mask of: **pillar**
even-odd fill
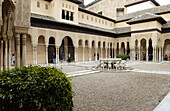
[[[161,50],[162,55],[161,58],[163,62],[164,60],[164,50],[163,52],[164,47],[163,49],[164,45]]]
[[[2,50],[1,52],[2,48],[1,46],[2,42],[0,39],[0,73],[1,71],[1,60],[2,62],[1,56],[1,54]]]
[[[116,50],[117,48],[115,46],[114,51],[114,58],[116,58],[117,51]]]
[[[8,67],[10,70],[11,66],[11,39],[9,39],[8,44],[9,44],[8,53]]]
[[[156,51],[156,47],[154,46],[153,46],[153,61],[156,61],[156,53],[155,55]]]
[[[127,43],[125,41],[125,53],[127,56]]]
[[[95,47],[95,61],[97,61],[97,47]]]
[[[84,54],[85,48],[83,45],[83,63],[85,59],[85,54],[84,56],[85,52]]]
[[[59,47],[56,46],[56,64],[59,63]]]
[[[22,66],[25,66],[26,64],[26,34],[24,34],[22,38]]]
[[[78,47],[73,47],[75,48],[74,53],[74,57],[76,63],[78,60]]]
[[[107,46],[106,48],[106,59],[107,57]]]
[[[45,50],[46,52],[46,63],[48,66],[48,45],[47,45]]]
[[[16,61],[15,65],[18,67],[20,67],[20,34],[16,34],[16,51],[15,49],[16,53],[15,55],[16,55],[15,63]]]
[[[89,47],[89,61],[91,61],[91,47]]]
[[[161,60],[161,47],[159,47],[159,63]]]
[[[103,49],[102,51],[103,48],[101,46],[101,58],[103,58]]]
[[[133,47],[129,50],[131,50],[131,60],[134,61],[135,61],[135,57],[136,55],[135,51],[135,47]]]
[[[7,57],[7,51],[8,47],[7,40],[4,40],[3,43],[3,69],[4,71],[7,67],[7,60],[8,62]]]
[[[37,65],[37,45],[33,45],[33,64],[36,65]]]

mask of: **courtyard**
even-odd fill
[[[167,94],[170,90],[170,75],[168,75],[170,64],[170,63],[158,63],[132,62],[128,62],[128,67],[130,67],[132,71],[110,71],[104,70],[99,72],[99,73],[84,75],[73,77],[72,76],[73,90],[75,92],[74,103],[75,111],[153,111],[160,102]],[[76,65],[71,64],[65,65],[62,66],[64,72],[67,73],[71,74],[70,72],[74,73],[76,72],[80,72],[84,70],[90,70],[90,69],[94,64],[94,63],[90,65],[91,64],[82,65],[81,63]],[[160,72],[158,73],[154,73],[154,71]],[[146,72],[151,72],[149,73],[145,73],[146,70]],[[134,72],[137,71],[138,69],[138,72]],[[167,73],[165,74],[162,73]]]

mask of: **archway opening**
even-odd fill
[[[96,57],[95,52],[95,41],[92,41],[92,42],[91,55],[92,62],[93,61],[95,61],[95,55]]]
[[[56,52],[55,41],[54,37],[50,37],[49,40],[48,53],[48,63],[56,63]]]
[[[125,54],[125,43],[123,41],[121,44],[121,54]]]
[[[141,49],[141,55],[140,53],[141,60],[146,60],[146,39],[142,39],[141,42],[141,46],[140,51]]]
[[[100,57],[101,59],[101,42],[99,40],[98,44],[98,48],[97,55],[97,59],[98,61]]]
[[[110,54],[109,54],[111,58],[113,58],[113,54],[112,56],[113,51],[112,47],[112,43],[110,43]]]
[[[119,43],[117,43],[116,55],[116,57],[119,53]]]
[[[59,50],[59,59],[63,61],[70,61],[70,62],[74,61],[74,48],[72,39],[69,37],[67,36],[63,38],[62,43]]]
[[[103,42],[103,58],[106,58],[106,51],[105,42]]]
[[[128,41],[127,44],[127,54],[129,57],[130,60],[130,45]]]
[[[170,39],[166,39],[164,45],[164,60],[166,61],[170,61]]]
[[[135,60],[138,60],[138,40],[136,40],[135,43]]]
[[[152,40],[150,38],[149,42],[148,53],[148,60],[151,61],[153,60],[153,53]]]

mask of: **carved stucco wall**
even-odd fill
[[[28,27],[30,26],[30,12],[31,0],[16,0],[15,3],[16,8],[15,11],[15,26]]]

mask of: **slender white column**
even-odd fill
[[[16,54],[15,57],[16,55],[15,59],[16,57],[15,61],[16,59],[16,64],[14,64],[18,67],[20,67],[20,34],[16,34]]]
[[[0,39],[0,73],[1,71],[1,60],[2,62],[1,56],[1,54],[2,50],[1,52],[2,48],[1,46],[2,42]]]
[[[89,49],[89,61],[91,61],[91,46]]]
[[[153,61],[156,61],[156,55],[155,57],[156,50],[154,45],[153,50]]]
[[[83,45],[82,49],[83,47],[83,63],[85,59],[85,53],[84,53],[85,51],[85,47]]]
[[[161,47],[159,47],[159,63],[161,60]]]
[[[117,51],[116,50],[117,48],[115,46],[114,51],[114,58],[116,58]]]
[[[24,34],[22,38],[22,66],[25,66],[26,64],[26,35]]]
[[[3,55],[3,61],[4,59],[3,64],[3,69],[4,71],[7,67],[7,48],[8,50],[7,40],[4,40],[3,44],[4,48]]]
[[[97,48],[95,48],[95,61],[97,61]]]
[[[45,49],[46,55],[46,63],[48,66],[48,44]]]
[[[33,45],[33,64],[36,65],[37,65],[37,46],[35,45]]]
[[[107,47],[106,49],[106,59],[107,57]]]
[[[161,59],[163,61],[164,61],[163,57],[164,55],[163,54],[164,50],[163,52],[164,47],[163,49],[164,45],[161,50],[161,54],[162,52],[161,56],[162,54]]]
[[[59,49],[60,48],[56,47],[56,64],[59,63]]]
[[[74,53],[74,57],[76,63],[78,60],[78,47],[73,47],[75,48]]]
[[[103,50],[102,49],[104,48],[101,48],[101,58],[103,58]]]

